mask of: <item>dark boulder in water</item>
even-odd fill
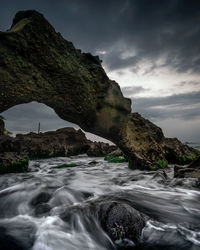
[[[101,213],[100,218],[102,226],[114,243],[115,242],[121,250],[121,247],[132,247],[139,242],[141,235],[143,229],[145,225],[145,221],[143,217],[139,212],[129,205],[124,203],[116,202],[108,202],[101,204]]]
[[[51,198],[51,195],[49,193],[45,192],[42,192],[40,193],[33,198],[30,203],[32,206],[36,206],[40,204],[48,202]]]

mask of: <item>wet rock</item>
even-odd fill
[[[113,151],[108,154],[109,155],[122,156],[123,154],[122,149],[121,151],[118,147],[117,149]]]
[[[177,178],[196,178],[200,179],[200,156],[198,156],[192,163],[187,166],[177,166],[177,164],[174,168],[174,177]]]
[[[51,195],[50,194],[45,192],[41,192],[41,193],[37,195],[32,199],[30,203],[32,206],[36,206],[40,204],[48,202],[51,198]]]
[[[98,164],[98,162],[94,160],[88,163],[90,165],[94,165]]]
[[[156,171],[157,172],[153,175],[152,179],[156,179],[158,182],[159,183],[163,184],[164,183],[167,181],[167,177],[168,178],[166,173],[165,170],[160,170]]]
[[[132,207],[124,203],[114,202],[110,202],[102,204],[101,209],[101,222],[104,229],[108,234],[111,239],[117,244],[122,243],[123,246],[127,245],[127,242],[133,242],[130,244],[136,244],[139,242],[142,231],[145,225],[145,222],[141,214],[136,210]],[[123,243],[122,241],[124,241],[124,245]]]
[[[117,146],[113,145],[109,145],[108,143],[100,142],[91,142],[90,145],[90,147],[88,151],[87,150],[87,155],[89,156],[102,157],[108,154],[114,150],[116,150]]]
[[[42,204],[38,204],[35,209],[34,212],[35,215],[38,216],[42,216],[48,213],[49,213],[50,209],[51,211],[51,206],[48,204],[44,203]]]

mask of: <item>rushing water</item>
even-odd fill
[[[101,158],[92,158],[82,155],[77,157],[36,160],[30,162],[30,172],[21,174],[15,174],[1,175],[0,180],[0,249],[5,250],[31,249],[36,250],[55,250],[116,249],[110,239],[100,226],[98,215],[98,202],[103,200],[108,201],[122,201],[128,204],[147,215],[148,219],[142,233],[141,242],[139,249],[174,249],[195,250],[200,249],[200,190],[192,186],[195,180],[173,180],[173,167],[167,169],[167,178],[161,173],[129,170],[126,163],[111,164],[106,162]],[[77,167],[61,169],[54,168],[62,163],[78,163]]]

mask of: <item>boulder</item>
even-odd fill
[[[129,242],[133,242],[132,246],[136,245],[139,241],[141,236],[142,231],[145,225],[145,221],[143,217],[139,212],[129,205],[124,203],[118,202],[106,202],[101,204],[101,210],[100,219],[102,226],[114,243],[115,242],[118,246],[118,244],[123,245],[123,241],[126,246],[128,241]]]
[[[114,150],[116,150],[117,146],[113,145],[109,145],[108,143],[100,142],[90,142],[90,146],[87,152],[87,155],[90,156],[101,157],[105,156]]]

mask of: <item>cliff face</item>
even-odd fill
[[[123,96],[119,86],[116,82],[109,79],[101,65],[101,62],[97,56],[93,56],[89,53],[81,53],[81,51],[75,49],[72,43],[64,40],[60,33],[56,33],[54,29],[42,15],[35,11],[21,11],[16,14],[11,29],[6,32],[0,32],[0,113],[15,105],[35,101],[43,103],[53,108],[58,115],[63,119],[77,124],[86,131],[96,134],[112,141],[116,144],[129,156],[132,167],[147,167],[151,165],[159,158],[166,158],[166,148],[169,143],[164,137],[160,128],[146,120],[136,113],[131,113],[131,101]],[[177,153],[181,150],[183,144],[179,143]],[[193,151],[189,148],[187,148],[187,152]],[[171,150],[175,152],[173,146]]]

